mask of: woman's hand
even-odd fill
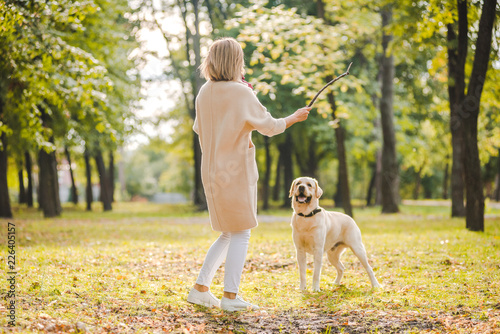
[[[306,107],[299,109],[292,115],[295,115],[298,123],[306,120],[308,117],[309,113],[312,108],[310,107]]]
[[[286,124],[286,128],[287,128],[296,123],[299,122],[305,121],[308,117],[309,113],[312,108],[310,107],[303,107],[294,112],[293,114],[285,118]]]

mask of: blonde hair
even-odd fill
[[[201,74],[206,80],[217,81],[239,81],[244,74],[244,56],[242,48],[238,42],[233,38],[222,38],[213,42],[209,49],[208,54],[199,68]]]

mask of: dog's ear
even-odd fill
[[[319,198],[322,196],[323,192],[322,188],[319,185],[317,181],[318,180],[313,180],[315,181],[316,189],[316,197]]]
[[[289,198],[293,197],[294,188],[297,181],[297,179],[296,179],[292,182],[289,193]]]

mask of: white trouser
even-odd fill
[[[207,253],[205,260],[201,269],[196,283],[202,285],[209,287],[217,270],[225,259],[224,292],[238,293],[238,290],[243,269],[248,247],[250,235],[250,229],[238,232],[223,232],[219,237],[212,245]]]

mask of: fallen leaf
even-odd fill
[[[38,316],[38,318],[43,319],[47,319],[45,320],[51,319],[53,318],[49,315],[44,313],[39,313]]]

